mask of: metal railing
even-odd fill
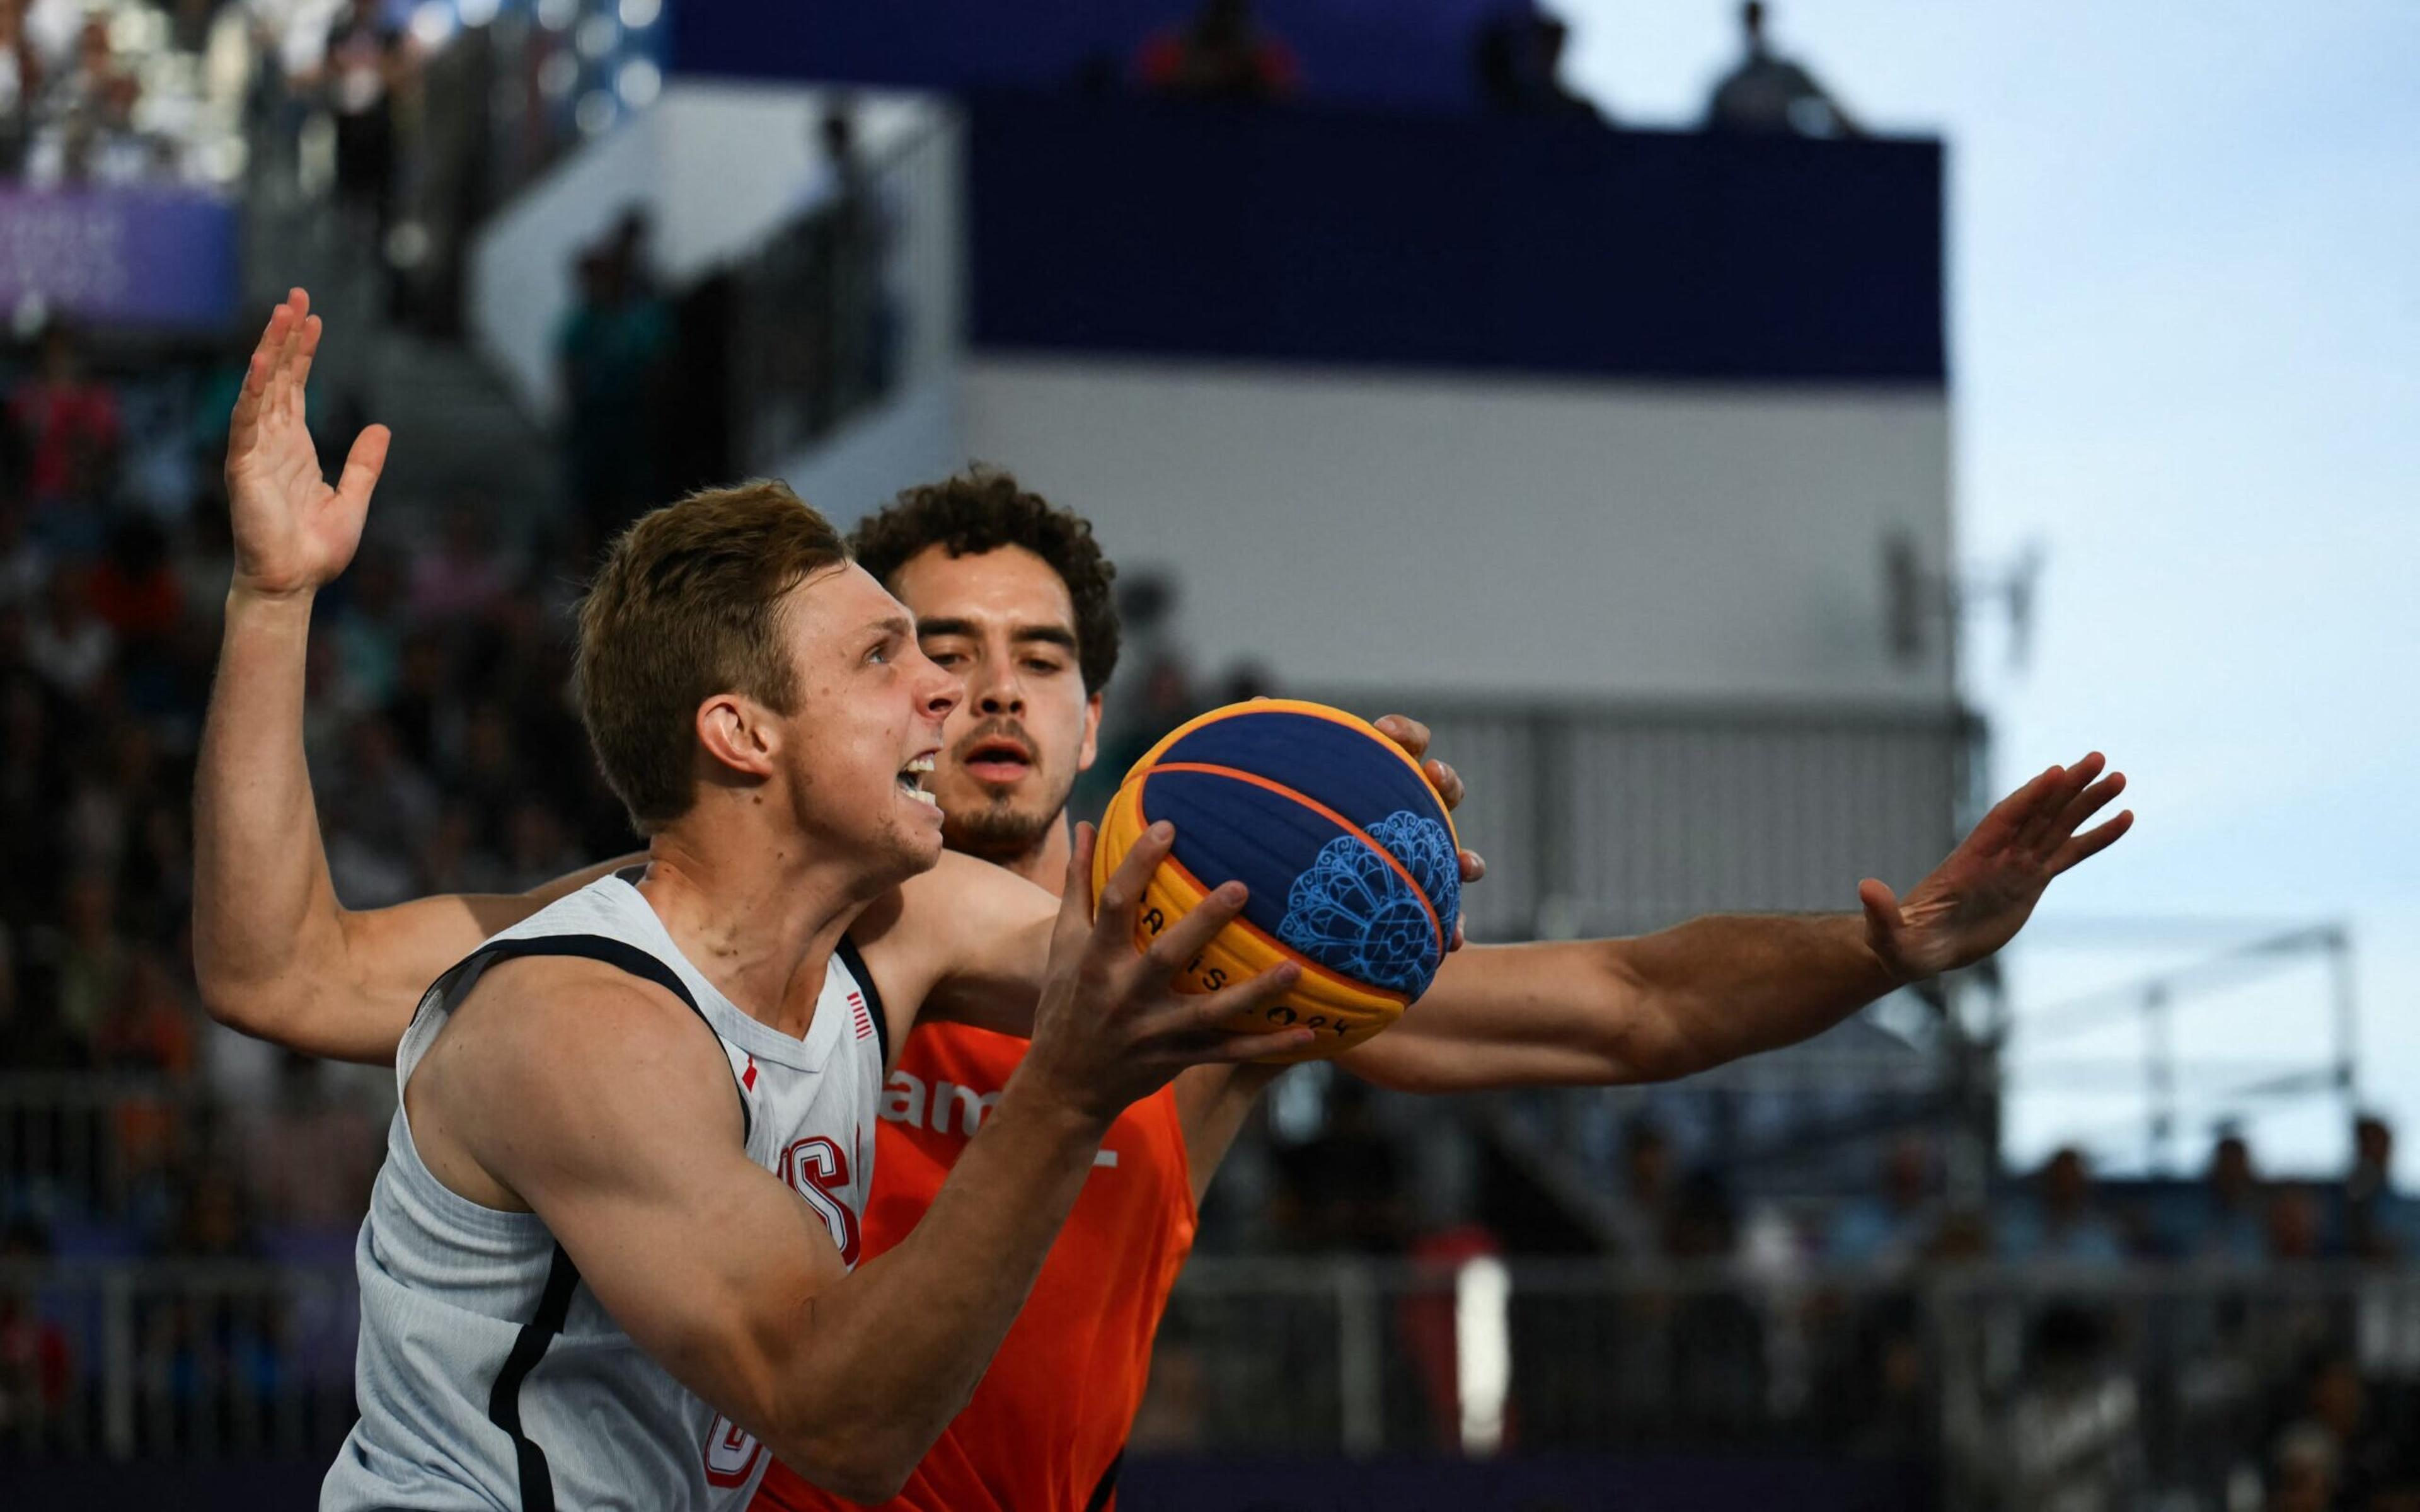
[[[1835,911],[1854,907],[1857,880],[1877,874],[1900,887],[1926,873],[1959,839],[1970,811],[1982,728],[1975,717],[1954,709],[1788,708],[1637,704],[1536,706],[1449,702],[1359,691],[1341,700],[1354,709],[1402,708],[1432,724],[1435,751],[1464,773],[1471,794],[1457,821],[1467,841],[1489,854],[1491,873],[1466,900],[1475,937],[1509,939],[1642,933],[1712,911]]]
[[[776,231],[736,269],[727,319],[735,408],[733,455],[745,469],[772,469],[827,440],[856,417],[951,370],[963,340],[962,253],[963,127],[954,111],[939,107],[925,125]]]
[[[2420,1388],[2420,1269],[2133,1267],[2098,1272],[1981,1265],[1907,1273],[1809,1270],[1753,1274],[1732,1265],[1650,1268],[1482,1259],[1444,1266],[1373,1260],[1203,1260],[1182,1278],[1160,1331],[1152,1393],[1135,1429],[1135,1453],[1344,1455],[1595,1452],[1851,1453],[1933,1465],[1951,1508],[2032,1506],[2050,1486],[2087,1485],[2180,1508],[2221,1506],[2229,1479],[2258,1473],[2268,1413],[2319,1357],[2341,1356],[2375,1383]],[[21,1341],[0,1383],[0,1452],[51,1458],[330,1454],[349,1423],[354,1280],[343,1268],[138,1263],[74,1268],[0,1262],[0,1317]]]

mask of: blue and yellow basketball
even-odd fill
[[[1315,1031],[1313,1043],[1285,1059],[1321,1059],[1352,1048],[1392,1024],[1427,988],[1443,961],[1459,915],[1458,841],[1450,812],[1416,764],[1396,744],[1360,718],[1320,703],[1263,699],[1215,710],[1180,726],[1134,764],[1104,814],[1093,864],[1094,898],[1147,826],[1165,819],[1175,826],[1174,851],[1154,874],[1138,916],[1139,947],[1230,879],[1250,889],[1245,912],[1216,937],[1178,981],[1182,990],[1203,993],[1243,981],[1288,959],[1300,964],[1303,977],[1285,999],[1231,1026],[1239,1034],[1300,1024]]]

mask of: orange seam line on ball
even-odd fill
[[[1291,799],[1326,818],[1371,848],[1404,881],[1421,904],[1442,954],[1446,936],[1434,907],[1423,889],[1393,854],[1340,813],[1296,791],[1264,777],[1239,769],[1208,764],[1171,763],[1155,765],[1144,776],[1144,781],[1161,773],[1187,772],[1222,777],[1245,782]]]

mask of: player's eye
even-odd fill
[[[1048,658],[1039,657],[1027,658],[1025,665],[1028,671],[1042,675],[1055,674],[1063,670],[1063,664]]]

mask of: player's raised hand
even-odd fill
[[[1433,736],[1430,727],[1408,717],[1390,714],[1373,721],[1373,727],[1399,746],[1417,764],[1449,811],[1457,810],[1466,795],[1466,785],[1451,765],[1427,756]],[[1465,848],[1456,852],[1461,879],[1466,886],[1480,881],[1486,875],[1486,863],[1478,852]],[[1466,943],[1463,920],[1458,917],[1449,950],[1458,950]]]
[[[1935,871],[1900,900],[1879,880],[1866,879],[1859,887],[1870,945],[1887,967],[1903,980],[1918,980],[1973,964],[2003,947],[2024,926],[2051,879],[2112,844],[2132,827],[2131,810],[2080,835],[2077,830],[2125,789],[2123,773],[2108,772],[2102,753],[2092,752],[2072,767],[2051,767],[1999,802]]]
[[[368,425],[355,440],[336,486],[326,483],[305,421],[305,384],[321,335],[322,320],[310,313],[307,293],[296,287],[273,313],[248,366],[231,423],[225,468],[235,554],[235,588],[267,596],[285,597],[308,594],[337,577],[352,558],[361,537],[368,501],[387,455],[391,434],[384,425]]]
[[[1106,1121],[1192,1064],[1241,1062],[1297,1051],[1312,1041],[1312,1031],[1298,1027],[1260,1034],[1232,1034],[1224,1024],[1277,1001],[1299,980],[1300,967],[1286,962],[1246,981],[1207,993],[1179,994],[1175,981],[1218,933],[1241,913],[1248,895],[1241,883],[1228,882],[1186,914],[1164,924],[1144,949],[1135,944],[1148,880],[1173,846],[1173,828],[1163,822],[1145,829],[1102,890],[1096,917],[1090,902],[1094,829],[1078,825],[1046,981],[1035,1013],[1032,1046],[1019,1074],[1036,1077],[1063,1104]]]

